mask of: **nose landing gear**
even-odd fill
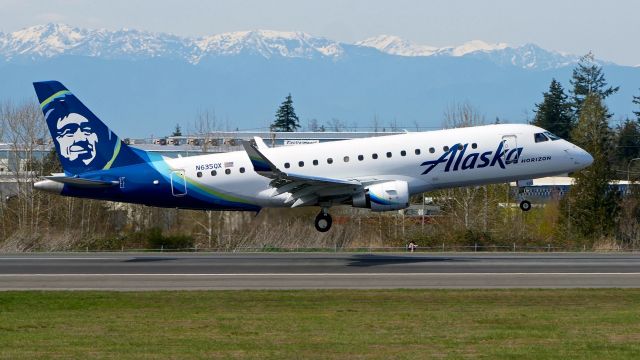
[[[522,200],[519,205],[520,209],[525,212],[530,210],[532,206],[530,202],[526,200]]]
[[[331,228],[332,222],[332,218],[330,214],[328,214],[327,209],[323,208],[320,213],[316,216],[314,225],[315,225],[316,230],[320,232],[326,232]]]

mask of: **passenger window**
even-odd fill
[[[430,154],[431,153],[435,153],[435,148],[431,147],[429,149]]]
[[[313,165],[316,166],[319,164],[318,160],[313,160]]]
[[[197,172],[197,177],[202,177],[202,172]]]
[[[415,155],[420,155],[421,152],[420,149],[415,149]]]
[[[447,152],[449,151],[449,147],[448,146],[444,146],[443,149],[446,153]]]
[[[407,151],[403,150],[400,152],[401,156],[406,156],[406,152]]]
[[[245,168],[243,167],[242,166],[239,170],[240,173],[244,173],[245,172]]]
[[[476,143],[472,143],[472,149],[476,149],[477,148],[477,144]]]
[[[216,170],[212,170],[211,172],[211,176],[216,176],[217,175],[217,171]]]
[[[298,164],[299,167],[304,167],[304,162],[303,161],[299,161]]]
[[[373,159],[377,159],[378,157],[379,156],[375,153],[373,153],[372,156]]]
[[[328,164],[332,164],[333,163],[333,159],[332,158],[328,158],[327,161]]]
[[[391,158],[392,157],[392,153],[391,152],[387,152],[386,155],[387,158]]]
[[[461,144],[457,144],[457,148],[458,150],[462,150],[463,149],[463,145]]]
[[[534,139],[536,143],[548,141],[548,138],[542,133],[535,133],[534,135]]]
[[[359,161],[363,161],[364,160],[364,156],[362,155],[358,155],[358,159]]]
[[[290,168],[290,162],[289,164],[288,162],[284,164],[285,169],[286,168]]]
[[[349,156],[345,156],[343,159],[345,163],[348,162],[349,162]]]
[[[229,175],[231,172],[231,170],[229,169],[225,169],[225,174]]]

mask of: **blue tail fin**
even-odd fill
[[[73,94],[58,81],[46,81],[44,82],[34,82],[34,87],[63,168],[67,175],[74,175],[90,171],[101,170],[144,162],[138,153],[124,143]]]

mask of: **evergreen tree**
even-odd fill
[[[573,120],[571,110],[571,104],[567,101],[568,97],[565,93],[563,88],[559,82],[554,79],[552,79],[548,92],[543,93],[543,102],[537,105],[535,110],[536,115],[532,123],[537,126],[541,127],[565,139],[569,139],[570,133],[573,127]]]
[[[633,98],[632,102],[637,105],[640,106],[640,96],[633,96]],[[640,121],[640,111],[634,111],[634,113],[636,116],[638,121]]]
[[[56,149],[52,148],[47,154],[46,156],[42,161],[42,175],[46,176],[47,175],[57,173],[62,173],[63,171]]]
[[[617,92],[620,87],[608,87],[601,67],[595,61],[594,54],[591,52],[581,57],[577,67],[573,69],[572,80],[569,81],[573,86],[572,95],[573,107],[576,117],[580,117],[580,112],[588,95],[593,94],[597,95],[601,100],[605,100],[609,96]],[[608,113],[606,117],[611,117]]]
[[[171,136],[182,136],[181,128],[179,124],[176,124],[175,128]]]
[[[612,137],[607,118],[607,110],[600,97],[594,94],[589,94],[585,99],[579,120],[572,132],[573,142],[589,152],[594,158],[592,165],[576,173],[575,182],[562,204],[565,220],[571,228],[571,232],[593,239],[610,234],[614,228],[618,212],[618,194],[609,189],[609,183],[612,179],[611,162]]]
[[[276,113],[276,117],[271,127],[272,130],[278,132],[292,132],[300,127],[298,118],[294,110],[291,94],[289,94],[279,108]]]
[[[640,127],[637,121],[633,120],[627,119],[622,125],[618,127],[616,136],[617,140],[616,156],[619,168],[623,168],[626,170],[629,161],[634,158],[640,157]]]

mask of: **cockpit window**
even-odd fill
[[[534,135],[534,139],[536,143],[547,141],[548,141],[548,138],[542,133],[535,133]]]
[[[548,137],[553,141],[558,140],[562,139],[556,135],[551,133],[552,132],[545,132],[544,134]]]

